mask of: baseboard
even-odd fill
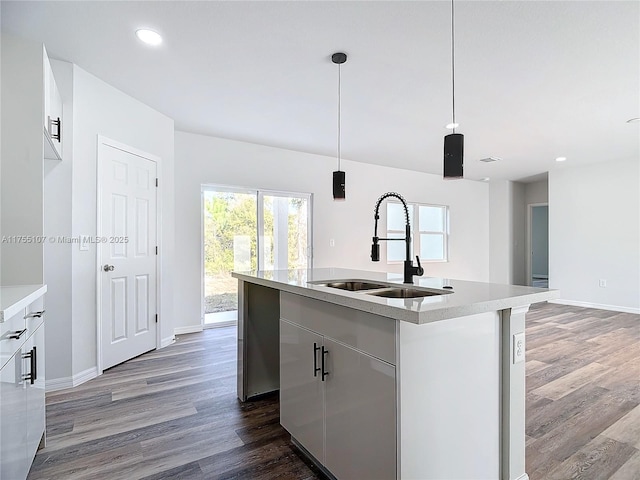
[[[527,473],[525,473],[523,474],[516,479],[517,480],[529,480],[529,477]]]
[[[174,343],[175,341],[175,335],[172,335],[161,340],[161,343],[159,348],[163,348],[168,346]]]
[[[205,324],[203,328],[206,329],[220,328],[238,325],[236,320],[230,320],[228,321],[222,321],[213,323]]]
[[[46,392],[51,392],[76,387],[98,376],[98,371],[96,366],[74,375],[71,377],[65,377],[53,379],[47,379],[45,389]]]
[[[548,301],[549,303],[565,305],[581,307],[598,309],[621,312],[624,313],[640,314],[640,308],[636,308],[619,306],[593,303],[580,301],[558,299]]]
[[[176,335],[194,333],[202,332],[204,330],[203,329],[202,325],[192,325],[194,326],[175,327],[174,330],[174,335]]]

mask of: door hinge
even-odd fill
[[[159,183],[158,178],[156,178],[155,181],[155,186],[158,187]]]
[[[158,314],[155,314],[155,323],[158,323]]]
[[[156,246],[155,249],[155,254],[158,255],[158,246]]]

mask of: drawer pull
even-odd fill
[[[25,329],[24,329],[20,331],[15,331],[7,336],[10,339],[20,339],[27,331],[26,327]]]
[[[52,119],[49,115],[48,120],[48,130],[50,135],[52,139],[56,140],[61,143],[61,122],[60,117],[57,117],[57,120]],[[57,127],[57,132],[55,135],[53,132],[53,127]]]
[[[322,371],[321,370],[317,365],[317,353],[320,349],[321,348],[316,345],[318,344],[314,342],[314,350],[313,354],[314,360],[314,377],[316,377],[318,372]]]
[[[31,384],[35,384],[34,383],[37,378],[37,358],[36,347],[34,346],[28,353],[22,354],[22,358],[30,358],[30,367],[31,373],[22,376],[22,380],[29,380]]]
[[[34,312],[27,314],[24,318],[24,319],[33,318],[41,318],[45,312],[45,310],[43,310],[38,312]]]
[[[325,371],[325,356],[329,353],[328,349],[327,351],[323,345],[322,348],[322,362],[321,371],[322,369],[321,375],[322,373],[321,380],[325,382],[325,377],[329,375],[329,374],[330,373]]]

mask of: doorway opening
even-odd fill
[[[203,296],[202,309],[203,326],[207,328],[234,325],[237,321],[238,301],[237,280],[231,276],[231,271],[248,271],[252,270],[312,268],[311,194],[262,190],[227,186],[207,185],[202,187],[202,232]]]
[[[529,248],[529,252],[527,265],[528,277],[528,284],[534,287],[548,288],[549,284],[549,251],[548,228],[548,204],[529,204],[529,234],[528,238]]]

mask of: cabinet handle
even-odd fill
[[[313,354],[314,362],[314,377],[317,377],[317,373],[321,371],[321,369],[317,367],[317,353],[320,349],[321,348],[316,345],[318,344],[314,342],[314,350]]]
[[[34,382],[37,378],[38,377],[37,372],[37,353],[36,346],[34,346],[32,350],[31,365],[31,384],[35,383]]]
[[[43,311],[29,313],[25,317],[24,315],[24,319],[35,318],[41,318],[45,312],[45,310],[41,310]]]
[[[15,331],[7,336],[10,339],[20,339],[27,331],[27,329],[24,329],[20,331]]]
[[[322,381],[325,381],[325,377],[329,375],[329,374],[330,373],[325,371],[325,355],[329,354],[328,349],[327,351],[323,345],[322,348],[322,365],[321,367],[322,373],[321,377]]]
[[[61,121],[59,116],[57,120],[53,120],[49,115],[48,120],[48,127],[49,133],[52,139],[56,140],[61,143]],[[53,132],[53,126],[57,127],[57,132],[55,135]]]
[[[29,380],[30,384],[34,384],[37,377],[37,362],[36,347],[34,346],[28,353],[22,354],[22,358],[30,358],[30,367],[31,373],[22,376],[22,380]]]

